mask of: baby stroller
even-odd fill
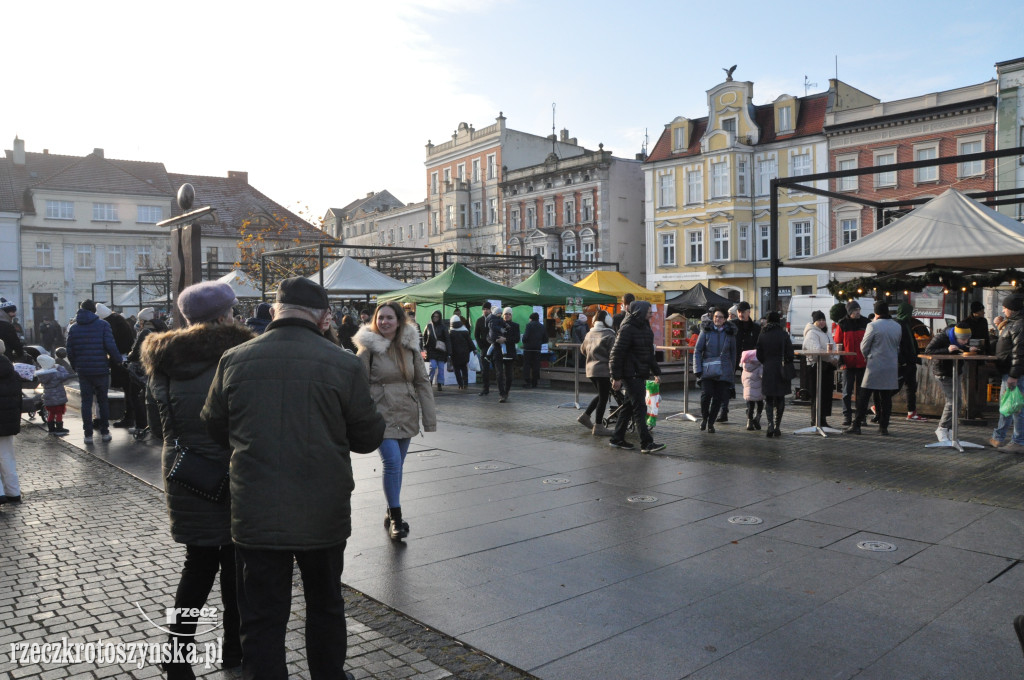
[[[623,417],[628,420],[627,431],[631,432],[635,430],[635,426],[632,420],[629,407],[623,389],[611,390],[611,398],[615,403],[614,408],[610,409],[605,418],[602,424],[609,429],[614,429],[619,418]]]
[[[45,425],[46,411],[43,401],[41,391],[36,391],[40,384],[34,377],[28,378],[22,374],[22,413],[27,415],[29,420],[33,420],[37,414]],[[48,354],[45,349],[40,346],[29,345],[25,347],[21,363],[27,363],[34,369],[37,365],[36,360],[40,354]],[[31,390],[30,394],[26,396],[25,390]]]

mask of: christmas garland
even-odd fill
[[[956,292],[966,292],[974,288],[991,288],[1007,285],[1013,286],[1015,292],[1021,292],[1024,287],[1024,271],[1012,268],[1007,270],[973,273],[966,273],[945,269],[935,269],[912,275],[907,274],[895,275],[866,276],[844,281],[831,280],[827,286],[832,295],[841,300],[863,297],[883,298],[910,292],[921,292],[925,287],[942,286],[945,293]]]

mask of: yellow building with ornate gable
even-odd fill
[[[828,171],[828,153],[823,128],[826,111],[859,104],[866,95],[838,81],[828,92],[802,97],[783,95],[770,104],[755,106],[752,82],[735,81],[730,78],[707,92],[708,116],[697,119],[678,117],[666,126],[644,165],[647,242],[647,288],[672,293],[702,283],[729,299],[750,301],[755,318],[767,314],[770,270],[770,180],[776,177],[806,175]],[[815,255],[828,250],[829,199],[804,192],[786,192],[779,195],[779,260],[790,260]],[[792,295],[814,293],[827,282],[827,272],[785,266],[779,272],[779,301],[784,312]],[[826,181],[814,185],[826,190]]]

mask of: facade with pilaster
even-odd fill
[[[826,172],[829,163],[823,125],[826,112],[843,94],[856,101],[857,91],[838,82],[829,92],[800,97],[781,95],[768,105],[754,105],[754,83],[728,80],[707,91],[708,116],[694,119],[679,116],[667,124],[644,165],[647,240],[646,287],[668,293],[703,284],[729,299],[750,301],[755,317],[768,314],[770,266],[770,183],[773,178]],[[779,260],[799,260],[828,250],[828,199],[809,193],[789,192],[779,195]],[[785,311],[791,295],[814,293],[827,283],[827,273],[791,266],[780,268],[780,311]],[[826,189],[825,182],[815,182],[816,187]]]
[[[998,90],[998,105],[996,125],[996,149],[1024,147],[1024,58],[996,63]],[[996,159],[996,190],[1024,188],[1024,156]],[[998,210],[1020,221],[1024,221],[1024,204],[1012,205],[999,205]],[[1017,196],[1024,198],[1024,193]]]

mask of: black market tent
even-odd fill
[[[542,305],[537,295],[503,286],[487,279],[459,263],[455,263],[436,276],[419,284],[389,293],[378,295],[378,302],[398,301],[402,303],[409,302],[421,304],[457,305],[478,306],[486,300],[500,300],[503,305]]]
[[[999,269],[1018,265],[1024,257],[1024,224],[986,206],[951,188],[939,196],[883,228],[844,246],[814,257],[785,261],[786,266],[824,270],[894,274],[938,268],[957,270],[984,270]]]
[[[394,291],[407,287],[407,284],[384,274],[348,256],[344,256],[329,265],[322,270],[307,277],[311,281],[323,285],[330,295],[336,296],[353,295],[359,296],[372,295]]]
[[[546,306],[561,306],[566,304],[567,297],[582,297],[582,305],[615,305],[617,301],[616,297],[578,287],[553,274],[542,268],[534,272],[530,277],[513,287],[516,290],[535,295],[537,301],[532,304]]]
[[[710,306],[721,306],[724,311],[736,303],[716,293],[703,284],[699,283],[693,287],[674,296],[666,293],[666,304],[669,313],[680,313],[690,317],[699,312],[698,316],[706,312]]]

